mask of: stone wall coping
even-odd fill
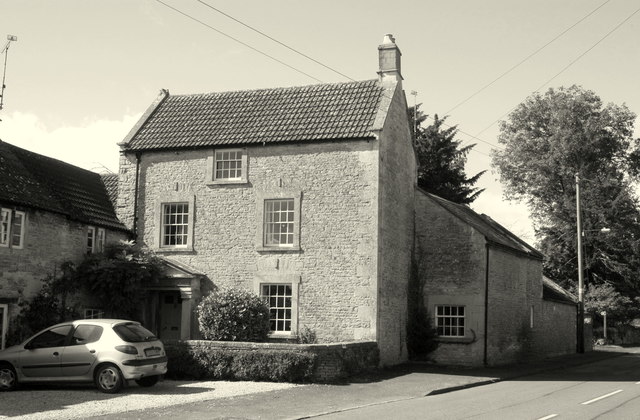
[[[310,351],[337,348],[345,349],[351,347],[356,347],[377,346],[377,342],[373,341],[342,342],[315,344],[282,343],[260,342],[243,342],[223,341],[201,340],[185,340],[181,341],[171,340],[166,340],[165,345],[180,344],[185,344],[190,346],[195,345],[204,345],[227,348],[248,349],[262,349]]]

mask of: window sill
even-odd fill
[[[454,344],[470,344],[476,341],[474,337],[439,337],[434,340],[441,343]]]
[[[156,248],[155,247],[154,252],[158,253],[169,254],[169,253],[174,254],[180,254],[195,253],[194,249],[192,247],[180,248],[174,248],[164,247],[162,248]]]
[[[300,246],[286,247],[270,247],[260,246],[255,248],[259,252],[267,252],[290,253],[288,252],[296,253],[301,251],[301,250]]]
[[[249,181],[245,179],[242,179],[238,180],[219,180],[209,181],[205,184],[208,186],[215,187],[220,187],[228,185],[241,186],[245,185],[247,186],[249,185]]]

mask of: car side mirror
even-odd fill
[[[35,347],[33,345],[32,342],[29,342],[24,345],[24,349],[31,350]]]

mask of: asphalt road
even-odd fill
[[[321,419],[435,419],[529,419],[536,420],[559,419],[598,419],[635,420],[640,419],[640,354],[628,354],[623,356],[585,365],[545,373],[444,394],[365,407],[317,417]]]

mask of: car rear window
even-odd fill
[[[138,324],[132,323],[125,324],[120,324],[115,326],[114,330],[119,337],[123,340],[127,342],[139,342],[152,341],[157,340],[157,337],[147,329]]]

